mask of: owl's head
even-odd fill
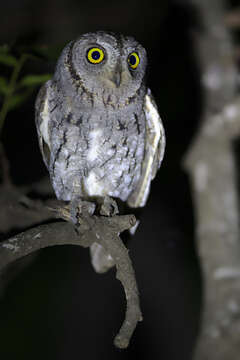
[[[90,93],[96,94],[99,96],[114,95],[120,101],[128,98],[134,96],[143,83],[147,62],[146,51],[134,38],[100,31],[95,33],[88,33],[83,35],[78,39],[68,45],[65,61],[71,74],[73,79],[80,82],[83,87]]]

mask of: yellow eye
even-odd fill
[[[94,48],[89,49],[87,53],[87,58],[90,63],[97,64],[103,61],[104,57],[104,53],[102,49],[96,47],[92,47]]]
[[[131,53],[128,57],[128,61],[129,65],[132,69],[136,69],[140,62],[140,59],[137,53],[135,52]]]

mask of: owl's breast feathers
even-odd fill
[[[64,115],[65,119],[61,123],[61,127],[53,126],[51,134],[52,154],[50,169],[52,180],[57,196],[64,200],[69,200],[77,193],[81,196],[85,197],[94,196],[113,196],[125,201],[136,186],[141,174],[141,165],[144,157],[145,137],[145,116],[143,110],[131,112],[126,108],[116,111],[102,110],[98,112],[92,111],[87,111],[81,115],[81,122],[77,122],[75,117],[71,114],[77,113],[72,111],[68,115]]]
[[[85,198],[95,196],[112,196],[128,202],[131,207],[145,206],[148,195],[151,181],[161,163],[165,146],[165,139],[163,127],[154,101],[150,93],[146,94],[143,102],[133,103],[116,110],[109,106],[97,110],[85,108],[81,103],[70,102],[67,97],[58,99],[55,94],[56,90],[49,81],[38,97],[36,105],[36,122],[38,130],[40,147],[47,166],[49,170],[54,189],[58,198],[64,200],[70,200],[77,196],[81,196]],[[46,146],[48,150],[48,156],[46,152]]]

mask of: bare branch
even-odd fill
[[[49,211],[44,203],[40,200],[34,200],[34,201],[30,199],[22,193],[20,193],[18,188],[13,185],[9,186],[0,186],[0,194],[1,192],[0,201],[0,234],[5,234],[14,229],[14,231],[21,231],[25,229],[41,223],[44,221],[50,220],[55,218],[52,212]],[[49,200],[46,204],[50,204]]]
[[[63,222],[58,222],[46,225],[39,226],[21,233],[7,240],[0,243],[0,271],[10,264],[14,261],[35,251],[47,247],[57,245],[79,245],[84,247],[88,247],[96,242],[102,246],[111,255],[115,262],[117,270],[116,276],[121,282],[125,291],[127,303],[127,307],[125,319],[119,333],[115,338],[114,344],[120,348],[126,348],[129,342],[138,321],[142,320],[139,302],[138,291],[133,268],[127,250],[118,235],[124,230],[128,229],[134,225],[136,221],[135,217],[131,215],[107,217],[101,216],[90,216],[85,214],[79,218],[80,226],[75,228],[71,223]]]

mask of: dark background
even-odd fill
[[[125,299],[121,285],[115,278],[115,269],[103,275],[96,274],[90,264],[88,251],[78,247],[67,246],[50,248],[41,251],[33,263],[18,275],[9,285],[0,303],[0,358],[5,360],[12,359],[49,359],[53,360],[80,359],[149,359],[186,360],[190,359],[199,326],[202,293],[201,288],[201,278],[194,240],[194,216],[189,180],[182,166],[183,157],[199,125],[203,100],[200,85],[200,77],[192,33],[196,25],[196,17],[191,9],[181,1],[142,1],[132,0],[115,2],[111,1],[44,0],[37,2],[30,0],[14,1],[1,2],[0,27],[0,44],[15,42],[62,48],[68,42],[83,33],[96,30],[108,30],[134,36],[147,49],[149,61],[148,83],[157,101],[166,131],[167,141],[166,153],[161,169],[153,183],[149,200],[141,215],[141,223],[129,247],[137,278],[144,321],[138,325],[128,349],[123,351],[114,348],[112,343],[124,317]],[[15,183],[20,186],[37,181],[47,173],[39,152],[34,121],[34,105],[35,93],[23,106],[9,113],[3,133],[3,141],[11,166],[11,174]],[[33,71],[40,73],[53,72],[55,59],[45,61],[25,63],[23,74]],[[237,5],[236,1],[230,4]]]

